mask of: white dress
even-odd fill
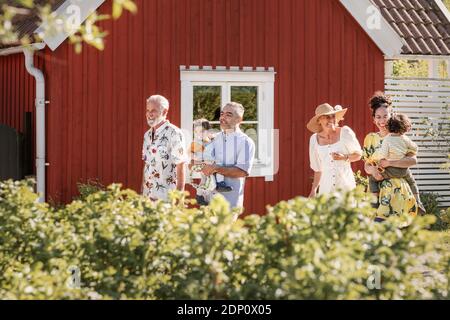
[[[361,147],[354,133],[351,128],[345,126],[341,128],[339,141],[330,145],[319,145],[317,139],[317,134],[313,134],[310,139],[310,148],[309,152],[310,156],[310,166],[313,171],[322,173],[319,188],[319,194],[325,194],[339,190],[344,191],[349,191],[355,188],[356,184],[350,162],[343,160],[334,161],[330,154],[334,152],[345,154],[351,154],[357,152],[362,153]]]

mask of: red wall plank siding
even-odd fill
[[[67,98],[65,93],[67,92],[67,86],[64,86],[67,66],[64,57],[67,52],[67,48],[63,48],[59,51],[52,55],[49,50],[43,51],[47,57],[52,56],[52,63],[47,66],[46,73],[53,75],[50,77],[46,77],[46,87],[61,93],[53,97],[52,104],[47,104],[47,115],[46,119],[47,131],[47,140],[46,138],[47,147],[60,149],[62,152],[54,153],[47,152],[47,162],[54,164],[53,170],[60,172],[67,171],[64,167],[66,164],[64,157],[65,146],[62,139],[67,135],[66,131],[66,127],[63,121]],[[47,196],[47,200],[56,201],[60,199],[63,192],[67,192],[62,174],[47,174],[47,190],[51,189],[55,190],[52,194]],[[50,129],[48,123],[60,123],[57,131]],[[52,106],[63,106],[60,108],[55,108]]]
[[[292,150],[304,150],[306,143],[303,136],[296,133],[303,132],[306,119],[306,114],[303,110],[305,109],[305,83],[307,82],[305,68],[305,55],[306,43],[301,39],[305,39],[306,32],[304,17],[305,1],[297,1],[293,0],[292,17],[293,21],[301,21],[294,32],[294,40],[292,43],[292,54],[298,62],[292,67],[292,83],[298,96],[293,99],[292,104],[293,113],[291,114],[292,124],[291,134],[293,138],[292,145]],[[292,152],[291,156],[292,168],[291,174],[294,179],[291,179],[291,186],[292,190],[302,190],[303,186],[308,183],[309,170],[305,170],[309,164],[303,152]]]
[[[266,26],[264,30],[265,38],[265,67],[275,67],[275,71],[279,73],[279,57],[278,40],[279,30],[278,17],[279,7],[275,1],[265,0],[265,12],[264,19]],[[280,186],[277,174],[273,183],[272,181],[264,184],[264,198],[260,199],[260,203],[246,200],[245,206],[249,206],[248,211],[251,212],[260,212],[261,206],[268,204],[275,204],[278,200],[278,190]],[[280,82],[277,74],[277,78],[274,85],[275,89],[274,97],[276,106],[275,105],[274,120],[276,129],[280,128],[279,123],[279,108],[282,108],[279,103],[280,91]],[[250,181],[246,186],[246,190],[251,190],[253,187],[253,181]],[[280,133],[279,137],[280,141],[279,148],[284,150],[281,145],[282,136]],[[283,136],[291,132],[283,132]],[[279,156],[275,163],[279,163]]]
[[[293,84],[291,78],[292,73],[291,68],[295,64],[291,53],[292,41],[291,33],[294,31],[292,17],[292,0],[282,0],[279,7],[277,20],[279,25],[278,38],[279,58],[277,70],[277,80],[279,84],[280,95],[278,99],[278,107],[276,111],[279,114],[278,119],[278,128],[282,128],[283,131],[280,130],[280,138],[281,154],[279,162],[281,170],[276,178],[278,182],[283,182],[278,184],[278,199],[287,199],[291,198],[292,191],[291,186],[291,172],[282,168],[291,168],[292,170],[293,165],[291,157],[292,152],[298,152],[292,148],[293,135],[291,129],[292,119],[291,121],[292,107],[292,100],[296,97],[292,94]]]
[[[32,133],[32,154],[34,159],[35,149],[35,119],[34,115],[35,105],[35,81],[33,77],[29,75],[25,68],[24,60],[24,54],[17,54],[8,56],[0,56],[0,123],[11,127],[22,133],[24,132],[24,116],[25,112],[33,112]],[[35,54],[34,65],[45,72],[46,58],[43,51]],[[2,151],[0,146],[0,153]]]
[[[280,167],[272,182],[265,182],[263,178],[252,178],[247,180],[245,204],[247,213],[263,213],[266,205],[301,195],[308,196],[312,175],[308,158],[309,133],[304,126],[318,104],[325,102],[351,107],[345,123],[353,128],[362,142],[365,134],[373,128],[366,101],[375,90],[382,90],[384,85],[384,59],[381,52],[342,5],[336,0],[137,0],[139,10],[136,15],[126,13],[117,22],[105,21],[100,23],[110,33],[106,40],[106,48],[102,53],[85,46],[82,55],[75,54],[72,47],[66,42],[51,55],[47,49],[45,65],[50,103],[48,110],[48,156],[50,164],[48,168],[48,194],[60,201],[70,201],[75,194],[77,182],[96,177],[105,184],[118,182],[139,192],[142,172],[141,147],[143,135],[146,129],[145,112],[145,99],[152,94],[159,93],[167,96],[171,103],[169,118],[175,124],[180,125],[180,65],[274,67],[276,72],[275,95],[275,127],[279,129]],[[15,57],[0,58],[1,73],[0,78],[0,121],[9,123],[21,121],[11,115],[10,104],[14,109],[22,98],[29,109],[34,98],[34,88],[21,66],[22,61],[13,61]],[[27,96],[22,91],[12,94],[12,90],[21,84],[28,83]],[[109,0],[100,9],[101,13],[110,13],[112,4]]]

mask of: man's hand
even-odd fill
[[[312,189],[308,197],[310,198],[314,198],[315,197],[317,193],[317,189],[313,189],[313,191]]]
[[[209,176],[217,172],[217,167],[218,166],[214,165],[205,164],[202,169],[202,173],[207,176]]]
[[[391,165],[389,161],[390,160],[383,159],[379,162],[379,166],[382,168],[386,168],[391,166]]]
[[[191,160],[191,161],[188,165],[189,170],[193,170],[192,169],[194,166],[203,165],[203,162],[196,160]]]
[[[176,189],[180,191],[184,191],[185,189],[186,174],[185,163],[181,163],[176,166],[177,177],[176,188]]]

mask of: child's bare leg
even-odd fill
[[[371,193],[374,195],[375,199],[375,201],[371,204],[374,209],[378,209],[379,205],[379,193]]]
[[[418,209],[419,214],[423,214],[422,215],[426,213],[426,210],[421,201],[420,197],[418,193],[415,193],[414,196],[416,200],[418,208]]]

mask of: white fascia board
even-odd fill
[[[53,51],[57,48],[70,36],[76,32],[81,24],[96,10],[102,5],[105,0],[66,0],[59,8],[54,11],[56,17],[55,21],[60,21],[61,24],[67,21],[75,22],[69,33],[68,28],[62,28],[65,29],[57,34],[45,35],[42,40],[47,44],[49,48]],[[43,32],[46,28],[46,24],[44,22],[40,27],[35,30],[35,33]],[[72,18],[79,13],[79,18]]]
[[[41,50],[45,48],[45,43],[32,43],[34,44],[19,46],[3,49],[0,50],[0,56],[5,56],[19,53],[23,53],[23,51],[27,49],[34,50]]]
[[[195,70],[189,71],[190,70],[185,70],[180,72],[180,81],[201,82],[243,82],[275,82],[275,72],[271,71],[256,71],[252,72],[248,71],[215,71]]]
[[[434,61],[439,60],[437,61],[449,60],[450,56],[446,55],[416,55],[410,54],[412,55],[406,54],[401,54],[403,55],[394,56],[387,59],[385,60],[423,60]]]
[[[341,4],[345,7],[360,25],[383,53],[387,57],[397,56],[401,54],[404,43],[403,39],[399,36],[387,21],[385,20],[377,6],[369,0],[340,0]],[[370,28],[368,22],[373,14],[374,9],[378,10],[379,26]]]
[[[446,18],[449,24],[450,22],[450,13],[448,9],[445,5],[441,0],[434,0],[434,1],[439,8],[442,12],[443,14]]]

